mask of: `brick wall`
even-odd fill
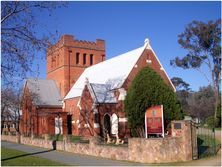
[[[151,50],[146,49],[142,54],[142,55],[139,59],[136,64],[137,66],[133,68],[129,75],[125,81],[123,86],[127,91],[130,86],[133,80],[139,71],[145,67],[150,67],[152,69],[161,76],[165,83],[173,89],[167,76],[163,70],[162,70],[160,65],[158,61],[155,57]],[[150,64],[149,62],[148,64],[147,60],[151,60]]]
[[[97,38],[96,42],[85,41],[77,40],[73,36],[69,35],[65,35],[61,37],[61,38],[57,43],[49,48],[48,47],[47,54],[47,79],[51,79],[55,80],[58,87],[60,91],[62,98],[66,95],[73,85],[77,80],[83,72],[85,68],[103,61],[105,60],[105,41]],[[85,56],[85,64],[84,61],[84,54]],[[77,55],[78,53],[78,57],[77,59]],[[91,58],[92,55],[92,60]]]

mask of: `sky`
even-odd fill
[[[56,32],[57,30],[60,35],[67,34],[71,34],[77,39],[81,40],[94,41],[97,39],[104,39],[106,43],[106,60],[142,46],[145,38],[149,38],[150,43],[156,54],[170,78],[175,77],[181,77],[186,82],[190,84],[191,89],[195,91],[199,89],[200,86],[207,86],[208,84],[207,80],[198,72],[194,70],[184,70],[170,66],[170,60],[174,59],[177,56],[182,57],[187,53],[186,50],[182,49],[178,43],[178,35],[182,33],[185,29],[185,26],[195,20],[206,22],[210,20],[216,20],[221,18],[221,6],[220,2],[192,2],[189,1],[185,2],[69,2],[65,8],[59,8],[54,11],[50,17],[45,13],[39,12],[38,17],[42,25],[46,25],[48,31]],[[40,73],[39,78],[46,78],[46,64],[45,59],[36,60],[35,65],[39,63]],[[39,53],[41,55],[45,56],[45,53]]]

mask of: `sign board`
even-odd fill
[[[164,127],[163,110],[163,105],[157,105],[159,106],[154,106],[147,109],[145,115],[145,128],[146,132],[145,135],[147,139],[148,135],[149,134],[161,134],[163,138],[164,136]]]

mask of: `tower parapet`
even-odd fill
[[[86,68],[92,65],[96,64],[105,60],[105,41],[101,39],[97,39],[94,43],[93,41],[78,40],[72,35],[63,35],[58,41],[57,43],[51,46],[47,50],[47,79],[53,79],[56,81],[57,85],[60,90],[61,96],[64,97],[68,92],[84,70]]]

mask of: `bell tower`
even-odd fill
[[[88,67],[103,61],[105,60],[105,41],[97,38],[96,42],[77,40],[71,35],[63,35],[60,39],[56,44],[48,48],[47,53],[47,79],[51,79],[55,80],[60,92],[62,98],[67,94],[73,85],[84,71],[84,69]]]

